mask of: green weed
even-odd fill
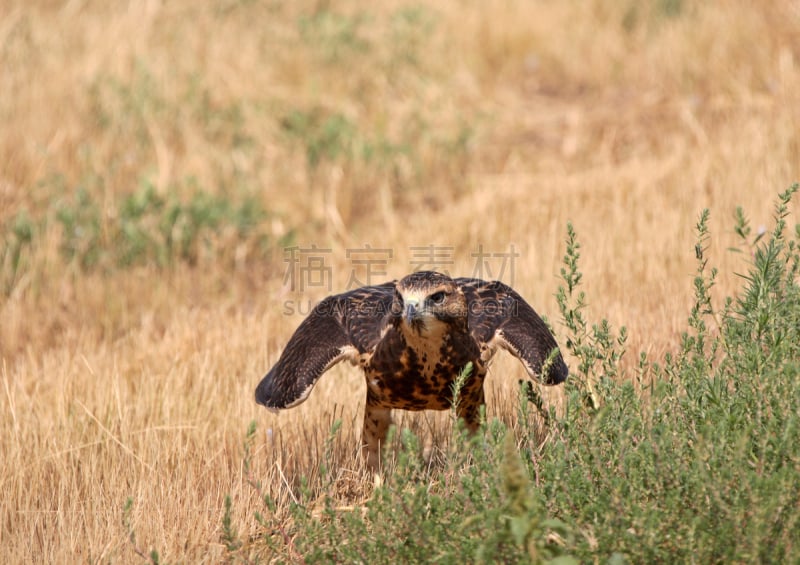
[[[346,58],[357,55],[369,49],[370,44],[361,31],[362,26],[367,22],[367,18],[364,14],[348,15],[342,14],[326,9],[322,9],[312,14],[301,17],[298,22],[298,26],[301,37],[306,44],[312,47],[325,63],[330,64],[337,63]]]
[[[157,550],[153,549],[148,553],[139,546],[136,539],[136,535],[131,520],[131,514],[133,506],[133,498],[128,498],[123,508],[122,517],[122,523],[128,539],[133,550],[141,559],[153,565],[158,565],[160,562],[160,557]]]
[[[616,379],[597,389],[601,409],[592,415],[585,412],[579,399],[571,398],[568,413],[579,414],[559,424],[560,441],[544,452],[539,472],[551,477],[543,486],[550,512],[579,524],[586,538],[576,545],[577,554],[583,561],[618,552],[634,562],[676,561],[719,562],[790,562],[798,559],[798,550],[800,485],[796,479],[800,463],[800,341],[797,336],[800,311],[797,276],[797,240],[786,240],[785,212],[796,185],[781,196],[776,215],[776,227],[767,241],[754,245],[755,257],[739,294],[726,300],[722,309],[715,308],[709,295],[717,270],[708,268],[707,246],[709,213],[704,211],[697,226],[695,300],[678,350],[666,358],[664,367],[649,366],[644,355],[640,360],[640,372],[650,371],[650,397],[645,404],[628,379]]]
[[[547,518],[531,491],[527,470],[521,461],[512,436],[494,422],[490,428],[484,427],[481,436],[466,438],[462,429],[459,433],[460,451],[470,453],[468,460],[447,470],[447,481],[441,483],[421,466],[415,439],[407,430],[403,433],[404,448],[386,485],[377,487],[363,508],[339,509],[332,497],[325,497],[323,519],[318,519],[298,507],[294,515],[296,532],[293,549],[310,561],[379,562],[391,557],[406,562],[457,562],[465,559],[480,563],[517,562],[548,563],[561,556],[561,563],[575,562],[563,559],[564,549],[572,534],[564,523]]]
[[[152,184],[145,181],[138,190],[123,198],[114,211],[104,214],[95,198],[87,190],[79,190],[74,198],[62,200],[57,207],[56,219],[62,228],[61,252],[67,261],[76,261],[84,269],[100,266],[107,268],[124,268],[139,264],[152,263],[163,268],[177,262],[196,263],[205,255],[224,254],[218,249],[220,240],[231,239],[242,241],[263,236],[259,231],[259,225],[266,217],[266,213],[255,198],[246,197],[236,202],[226,196],[215,196],[201,190],[195,190],[188,199],[179,198],[177,191],[169,191],[165,194],[159,193]]]
[[[559,287],[556,297],[564,324],[568,332],[565,344],[567,350],[573,354],[578,361],[578,366],[572,369],[570,378],[567,382],[567,388],[576,391],[582,403],[594,410],[599,410],[601,401],[598,395],[597,386],[608,387],[618,375],[618,365],[624,354],[627,331],[625,327],[621,328],[617,336],[614,336],[608,321],[604,319],[598,324],[593,324],[590,331],[584,312],[587,305],[585,293],[578,290],[582,280],[582,275],[577,268],[580,257],[580,248],[573,225],[567,224],[566,252],[560,274],[565,285]]]
[[[338,113],[328,114],[317,108],[307,111],[292,110],[281,121],[281,126],[288,136],[301,141],[304,146],[306,155],[306,163],[309,171],[314,171],[322,161],[335,161],[340,158],[348,158],[352,156],[353,146],[356,130],[355,125],[343,115]]]
[[[160,192],[145,179],[138,189],[110,205],[104,202],[94,189],[79,187],[72,196],[53,198],[45,212],[34,218],[24,210],[9,219],[0,229],[0,265],[2,269],[0,289],[8,297],[26,274],[41,273],[47,264],[35,254],[45,238],[56,236],[63,265],[74,264],[83,272],[99,269],[106,271],[131,268],[140,265],[152,265],[165,269],[180,263],[192,265],[217,259],[237,265],[239,260],[231,250],[245,249],[250,260],[261,258],[267,252],[270,239],[265,230],[264,221],[270,216],[258,199],[247,194],[237,197],[210,194],[188,182],[189,190],[183,187]]]
[[[3,295],[8,295],[18,282],[20,277],[29,268],[31,246],[37,229],[34,222],[26,211],[22,210],[11,219],[6,229],[2,231],[3,236],[0,252],[0,285]]]
[[[646,2],[630,2],[625,10],[622,22],[622,27],[628,32],[632,32],[638,28],[643,27],[647,27],[656,28],[664,24],[666,21],[684,16],[688,11],[685,0],[650,0]]]

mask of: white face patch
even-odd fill
[[[421,338],[425,340],[440,341],[443,333],[450,328],[448,324],[438,319],[427,301],[431,294],[440,291],[444,291],[443,287],[408,288],[400,292],[403,302],[403,317],[402,330],[410,344]],[[410,306],[416,311],[414,322],[410,324],[405,313]]]
[[[424,307],[427,295],[423,292],[418,290],[411,290],[401,294],[405,306],[412,305],[418,309],[421,305]]]
[[[417,290],[411,290],[401,294],[403,301],[403,328],[409,332],[414,333],[409,326],[406,316],[406,312],[409,307],[415,309],[415,329],[421,329],[426,333],[429,329],[430,322],[434,320],[432,313],[427,309],[425,300],[427,296],[424,292]],[[420,325],[416,326],[417,322]]]

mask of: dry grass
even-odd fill
[[[0,501],[0,562],[136,561],[121,518],[125,500],[133,497],[132,524],[141,548],[155,547],[167,561],[219,561],[225,552],[220,540],[224,496],[232,495],[235,521],[244,537],[258,532],[253,516],[261,504],[244,477],[242,441],[250,420],[259,421],[252,469],[279,503],[289,501],[301,472],[315,478],[328,430],[336,417],[345,422],[332,452],[339,470],[332,488],[343,498],[358,501],[369,489],[355,461],[363,384],[353,368],[336,367],[304,406],[276,417],[255,407],[252,392],[301,317],[283,315],[284,301],[319,299],[324,288],[300,294],[284,290],[281,239],[329,247],[334,289],[344,288],[351,268],[345,250],[365,244],[394,250],[387,277],[398,277],[412,269],[412,245],[453,245],[451,273],[472,274],[476,246],[495,252],[517,249],[514,284],[540,312],[556,320],[555,295],[566,221],[573,221],[583,245],[583,271],[592,315],[629,326],[631,350],[658,358],[675,343],[690,305],[694,223],[701,208],[710,206],[715,237],[708,254],[721,270],[720,291],[734,290],[742,258],[724,251],[734,240],[730,218],[741,204],[756,225],[769,223],[775,194],[800,177],[800,8],[796,1],[644,2],[439,2],[434,9],[390,1],[369,6],[347,1],[317,13],[313,2],[35,2],[4,1],[0,8],[0,225],[24,211],[48,223],[26,255],[30,268],[0,302]],[[159,190],[257,194],[270,214],[264,228],[274,245],[265,256],[249,241],[191,266],[83,270],[61,259],[54,204],[83,185],[110,211],[145,179]],[[293,110],[319,116],[341,115],[353,126],[348,154],[307,161],[307,139],[289,136],[283,124]],[[521,368],[504,358],[495,365],[489,413],[513,422],[511,389]],[[402,420],[441,441],[447,417],[419,415]],[[383,142],[404,147],[381,162],[360,157]]]

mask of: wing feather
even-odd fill
[[[487,282],[476,279],[457,279],[467,296],[469,307],[469,325],[473,336],[479,344],[493,348],[502,347],[520,360],[531,378],[540,378],[543,366],[552,352],[559,348],[554,337],[545,323],[530,305],[515,291],[510,287],[497,281]],[[559,350],[552,360],[544,377],[545,384],[554,385],[562,382],[568,377],[568,369]]]
[[[328,297],[316,306],[291,337],[277,363],[262,379],[255,391],[256,402],[270,409],[290,408],[305,400],[322,374],[339,362],[346,359],[356,362],[362,354],[370,352],[378,341],[385,317],[391,304],[393,283],[378,286],[366,287],[346,293]]]

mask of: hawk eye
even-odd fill
[[[439,291],[430,296],[429,299],[432,303],[436,304],[440,304],[444,302],[445,296],[446,296],[444,291]]]

